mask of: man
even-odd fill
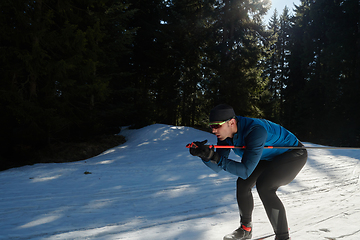
[[[235,112],[231,106],[222,103],[211,110],[209,119],[210,121],[209,125],[216,136],[218,140],[218,145],[241,146],[246,146],[245,150],[238,148],[233,150],[237,155],[241,157],[241,162],[235,161],[228,158],[230,152],[230,148],[217,148],[217,151],[204,144],[208,141],[198,142],[194,142],[190,152],[193,156],[199,156],[206,165],[216,171],[224,170],[239,177],[237,181],[236,193],[240,216],[240,227],[232,233],[225,236],[223,240],[236,240],[251,239],[252,235],[252,213],[254,206],[252,193],[252,189],[255,185],[272,226],[275,234],[275,240],[284,240],[289,239],[288,227],[285,209],[281,201],[276,194],[278,188],[291,182],[304,166],[307,160],[307,152],[305,148],[301,149],[264,149],[264,146],[279,146],[284,147],[303,146],[299,140],[290,132],[281,126],[272,122],[262,119],[249,118],[240,116],[235,116]]]

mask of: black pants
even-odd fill
[[[255,184],[260,197],[275,233],[279,239],[289,237],[287,219],[285,209],[281,201],[276,194],[277,189],[281,186],[286,185],[292,181],[304,166],[307,160],[307,153],[306,149],[296,149],[284,153],[273,158],[272,161],[260,161],[252,174],[245,180],[238,177],[237,184],[237,198],[240,214],[241,222],[246,224],[252,221],[252,213],[254,206],[253,197],[251,191]]]

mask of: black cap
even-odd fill
[[[230,106],[226,104],[220,104],[215,107],[210,111],[210,115],[209,119],[210,123],[212,122],[221,121],[225,121],[235,117],[235,113],[233,108]]]

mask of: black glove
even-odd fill
[[[209,145],[205,145],[207,142],[207,140],[205,140],[201,142],[193,142],[192,146],[189,150],[191,155],[200,157],[203,161],[207,162],[210,160],[216,163],[218,163],[220,159],[220,156],[214,150],[214,149],[213,145],[210,149]]]

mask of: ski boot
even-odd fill
[[[251,239],[252,235],[252,224],[250,223],[246,224],[241,224],[241,226],[232,233],[225,236],[224,236],[223,240],[242,240]]]

